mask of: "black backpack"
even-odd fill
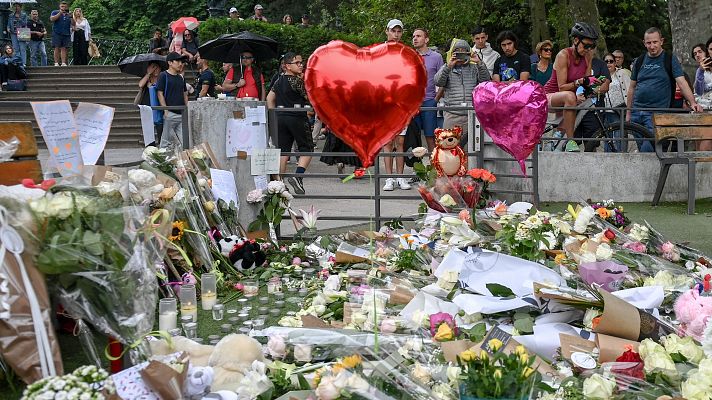
[[[676,85],[675,79],[672,72],[672,55],[666,52],[665,51],[664,58],[664,67],[668,75],[671,85],[670,102],[669,107],[674,108]],[[645,57],[648,53],[644,53],[636,58],[633,66],[633,70],[639,72],[642,65]]]

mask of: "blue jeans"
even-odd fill
[[[41,62],[41,66],[47,66],[47,55],[44,41],[29,41],[30,59],[30,66],[37,66],[37,59],[38,51],[40,56]]]
[[[631,114],[631,122],[639,124],[645,126],[649,132],[653,132],[653,126],[652,117],[653,113],[649,111],[633,111]],[[637,141],[638,148],[640,152],[654,152],[654,147],[653,142],[649,140],[643,141]],[[640,138],[643,136],[636,134],[636,138]]]
[[[27,42],[19,40],[16,34],[11,34],[12,45],[17,55],[19,55],[21,59],[23,64],[26,65],[27,63],[26,55],[27,51]]]
[[[423,130],[424,136],[429,137],[434,137],[434,131],[437,126],[437,111],[420,111],[414,118],[419,128]],[[437,107],[437,102],[433,99],[429,100],[424,100],[421,106],[424,107]]]

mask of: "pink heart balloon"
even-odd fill
[[[492,139],[494,143],[518,160],[523,173],[527,174],[524,161],[531,153],[542,137],[547,118],[548,104],[545,91],[541,85],[533,81],[518,81],[511,83],[489,81],[479,84],[473,91],[473,103],[477,117],[482,127]]]

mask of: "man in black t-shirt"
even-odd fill
[[[41,62],[41,66],[47,66],[47,55],[44,40],[46,29],[43,23],[39,19],[38,10],[31,10],[30,19],[27,26],[30,30],[31,34],[31,39],[29,43],[30,57],[30,65],[37,66],[37,55],[39,51]]]
[[[168,70],[160,73],[156,86],[158,99],[161,106],[186,106],[188,102],[188,95],[184,78],[180,75],[186,62],[186,58],[175,52],[170,52],[166,58],[169,66]],[[179,144],[182,139],[182,110],[164,110],[164,125],[160,145],[161,148],[171,148],[177,139]]]
[[[208,60],[201,58],[198,53],[196,60],[199,70],[199,74],[196,85],[196,98],[207,97],[216,97],[215,88],[215,75],[208,65]]]
[[[166,54],[168,50],[168,42],[163,36],[162,30],[160,28],[156,28],[154,32],[154,36],[149,42],[149,52],[162,55]]]
[[[511,31],[503,31],[498,36],[496,40],[502,51],[502,55],[494,64],[492,78],[493,81],[503,81],[528,80],[530,73],[530,60],[528,55],[522,52],[517,49],[518,37]]]

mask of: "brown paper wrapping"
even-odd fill
[[[145,383],[164,400],[174,400],[183,399],[183,389],[189,368],[189,363],[187,360],[187,356],[184,352],[177,360],[185,362],[183,371],[179,373],[168,365],[162,362],[151,360],[147,366],[139,372]]]
[[[441,349],[442,349],[445,360],[449,362],[457,362],[456,356],[465,351],[475,346],[475,343],[468,340],[456,340],[454,341],[439,342]]]
[[[577,336],[560,333],[559,335],[561,347],[561,354],[564,359],[571,360],[571,354],[575,352],[579,352],[592,353],[596,347],[596,343]]]
[[[654,316],[611,294],[603,290],[598,290],[604,300],[604,310],[599,323],[594,330],[594,332],[638,342],[648,338],[657,341],[663,336],[674,333],[674,331],[661,323]]]
[[[626,345],[632,346],[633,351],[638,352],[639,342],[624,339],[603,334],[596,334],[596,343],[599,349],[599,363],[613,362],[626,351]]]
[[[12,369],[25,383],[29,384],[42,378],[38,349],[29,302],[23,282],[19,265],[16,260],[14,254],[7,252],[0,265],[0,270],[8,279],[10,313],[11,317],[7,320],[0,320],[0,354]],[[64,374],[59,345],[51,321],[52,312],[44,276],[34,265],[32,257],[26,252],[21,255],[30,281],[36,294],[48,335],[50,345],[52,349],[54,364],[58,375]],[[25,240],[25,247],[29,241]]]

